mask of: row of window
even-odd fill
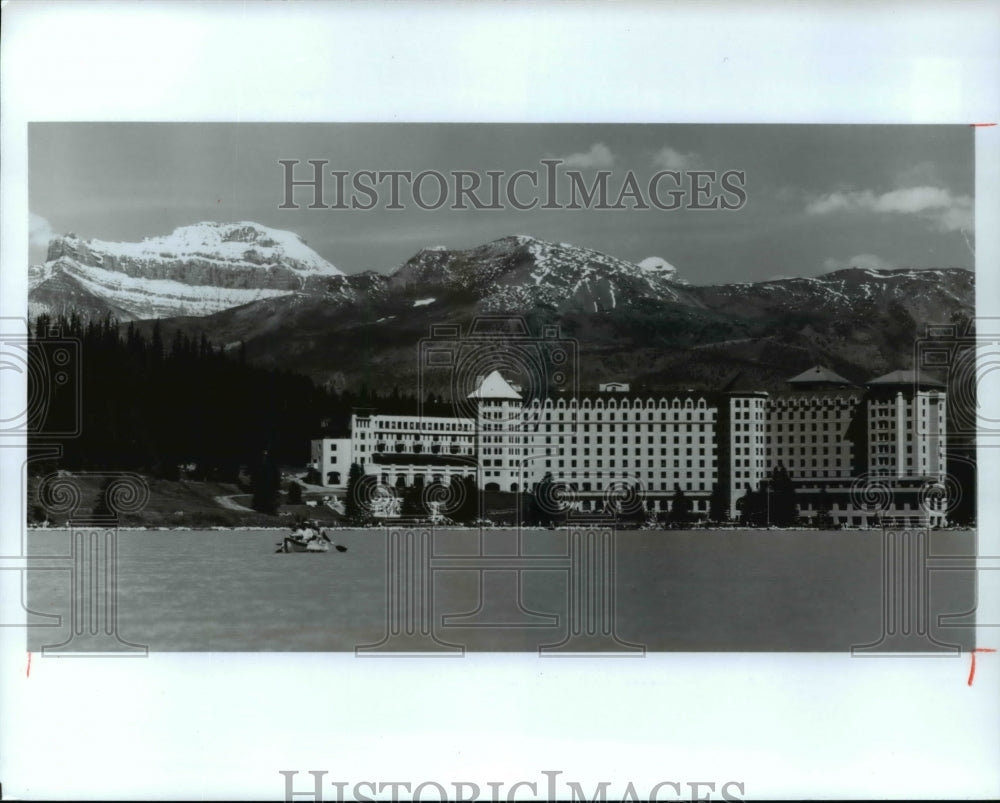
[[[792,408],[809,407],[818,407],[822,409],[833,408],[852,408],[858,405],[859,399],[855,397],[847,399],[832,397],[812,397],[808,399],[777,399],[769,400],[768,407],[769,411],[781,411]]]
[[[676,484],[686,492],[703,492],[709,490],[705,482],[662,482],[657,485],[647,483],[643,484],[639,477],[630,478],[626,475],[620,478],[625,481],[631,480],[637,483],[647,492],[672,492]],[[575,492],[601,492],[605,489],[603,483],[579,482],[568,481],[565,477],[557,476],[552,480],[558,484],[564,484]],[[609,480],[614,478],[609,476]]]
[[[534,427],[518,427],[518,431],[523,431],[527,434],[536,436],[556,432],[563,432],[590,433],[591,431],[603,433],[613,433],[617,431],[632,433],[640,433],[644,430],[642,422],[636,423],[610,423],[598,425],[584,424],[558,424]],[[692,432],[705,433],[714,433],[714,423],[675,423],[665,427],[647,422],[645,430],[648,433],[677,432],[688,433]],[[615,429],[620,426],[621,430]]]
[[[484,421],[478,431],[505,432],[524,437],[539,437],[556,433],[567,433],[571,436],[579,437],[581,433],[586,435],[592,432],[606,434],[619,432],[639,435],[644,431],[646,434],[663,433],[688,433],[713,434],[715,430],[714,423],[679,423],[666,426],[646,424],[644,429],[642,423],[630,424],[626,423],[616,424],[556,424],[535,426],[518,420],[507,420],[499,422]]]
[[[567,401],[559,398],[554,404],[551,400],[547,400],[543,403],[536,399],[524,406],[536,409],[553,410],[598,410],[603,409],[625,411],[629,410],[642,411],[653,409],[655,404],[657,409],[668,409],[668,401],[662,397],[657,403],[652,398],[645,401],[641,399],[622,399],[620,403],[612,397],[606,404],[603,399],[592,403],[590,399],[585,398],[581,401],[574,399]],[[691,397],[683,400],[675,397],[669,404],[669,409],[674,410],[682,409],[686,410],[695,409],[702,410],[711,409],[704,398],[699,398],[696,403]]]
[[[591,468],[591,461],[599,469],[604,467],[604,459],[578,461],[574,459],[569,461],[571,468],[577,468],[581,462],[583,469]],[[696,460],[688,459],[684,461],[684,468],[703,468],[707,465],[704,459]],[[560,468],[564,468],[567,461],[563,459],[545,459],[545,466],[550,469],[554,463]],[[607,463],[609,468],[616,468],[616,459],[609,459]],[[676,458],[673,462],[673,468],[681,468],[681,460]],[[629,460],[621,460],[621,467],[629,468]],[[644,464],[642,460],[637,460],[635,468],[642,468]],[[665,462],[658,462],[655,467],[666,467]],[[711,468],[716,468],[716,463],[713,459],[710,463]]]
[[[474,426],[471,421],[456,419],[446,419],[436,420],[425,418],[418,418],[411,421],[387,419],[379,417],[375,419],[367,419],[355,418],[355,424],[359,427],[393,431],[452,432],[467,432],[473,430]]]
[[[772,411],[769,417],[774,420],[791,421],[809,421],[822,420],[844,422],[851,421],[854,417],[853,411],[845,411],[836,415],[827,410],[817,410],[792,410]]]

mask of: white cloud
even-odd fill
[[[840,212],[870,212],[890,214],[916,215],[930,222],[943,231],[972,231],[974,224],[973,201],[969,196],[952,194],[949,190],[939,187],[924,185],[893,190],[879,195],[870,190],[835,192],[813,199],[806,207],[807,214],[822,215]]]
[[[36,246],[47,247],[52,239],[56,237],[56,233],[48,221],[43,217],[33,213],[29,213],[29,241],[32,246]]]
[[[853,267],[867,269],[886,269],[894,267],[893,265],[877,255],[871,254],[859,254],[845,260],[830,258],[824,261],[823,267],[825,272],[843,269]]]
[[[615,155],[604,143],[595,143],[588,151],[573,153],[567,156],[561,157],[564,167],[587,168],[611,168],[615,162]]]
[[[684,153],[668,146],[665,146],[655,153],[652,160],[655,168],[669,170],[682,170],[693,169],[697,167],[700,161],[698,154],[692,152]]]

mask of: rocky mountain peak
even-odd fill
[[[146,238],[139,242],[118,242],[81,238],[71,233],[54,239],[49,246],[45,265],[29,268],[29,286],[35,302],[72,286],[78,299],[93,296],[101,300],[100,309],[109,303],[129,317],[142,318],[208,314],[261,299],[299,291],[316,284],[315,279],[330,281],[344,277],[343,273],[315,252],[296,234],[246,221],[225,223],[207,221],[177,228],[169,234]],[[58,284],[50,284],[58,274]]]

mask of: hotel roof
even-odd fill
[[[851,385],[852,383],[830,369],[822,366],[815,366],[786,381],[790,384],[813,384],[817,383],[822,384]]]
[[[917,386],[935,388],[945,388],[945,384],[917,371],[911,370],[897,370],[871,380],[866,384],[873,386],[903,385],[912,387]]]

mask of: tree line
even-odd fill
[[[112,317],[85,320],[76,315],[53,317],[41,314],[32,321],[28,333],[29,454],[33,455],[32,472],[38,474],[55,470],[139,470],[172,480],[183,467],[190,478],[236,481],[242,472],[264,463],[302,467],[309,461],[310,440],[327,431],[346,432],[353,409],[371,407],[417,410],[417,400],[396,390],[383,396],[366,388],[338,393],[294,372],[256,366],[247,360],[242,342],[228,348],[212,343],[204,332],[192,337],[177,330],[167,343],[157,321],[146,335],[133,322],[122,326]],[[62,448],[60,457],[44,458],[54,444]]]

